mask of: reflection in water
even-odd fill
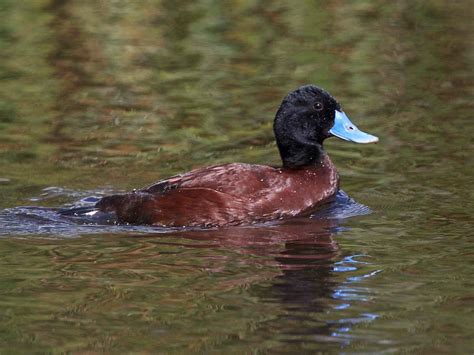
[[[376,319],[377,315],[369,313],[352,314],[350,307],[354,303],[367,302],[372,297],[369,289],[356,286],[359,279],[371,277],[377,274],[379,270],[356,276],[349,276],[341,280],[338,274],[359,272],[360,267],[369,263],[356,260],[363,255],[354,255],[341,258],[339,248],[334,238],[340,226],[341,220],[336,219],[300,220],[288,222],[275,228],[263,230],[252,230],[247,234],[244,242],[239,238],[239,250],[254,253],[256,249],[248,247],[258,240],[262,253],[270,255],[281,272],[271,280],[271,285],[262,286],[255,282],[249,292],[260,298],[261,302],[267,302],[278,305],[281,311],[275,319],[266,322],[259,332],[265,332],[271,329],[278,332],[280,341],[299,347],[303,340],[306,347],[313,342],[315,347],[322,342],[331,342],[349,346],[352,338],[350,334],[352,326],[364,322],[369,322]],[[226,232],[223,240],[230,239],[233,246],[235,246],[235,236]],[[277,248],[267,247],[276,242]],[[337,315],[339,310],[343,310],[344,314]],[[351,316],[347,317],[349,311]]]
[[[338,232],[342,219],[298,219],[266,228],[236,228],[214,231],[210,233],[194,232],[179,235],[185,239],[199,241],[197,245],[182,244],[189,248],[195,247],[208,249],[223,248],[247,257],[240,261],[253,269],[260,269],[263,265],[272,267],[271,276],[267,273],[256,274],[250,277],[246,273],[244,280],[231,278],[225,281],[228,290],[245,286],[250,296],[258,299],[260,304],[269,304],[278,308],[278,312],[272,315],[272,319],[261,322],[256,321],[257,330],[251,337],[261,341],[273,334],[279,341],[278,349],[306,349],[317,348],[322,343],[338,344],[342,346],[350,345],[354,337],[350,335],[351,328],[355,325],[377,319],[377,314],[352,312],[351,305],[372,300],[371,290],[356,285],[358,280],[376,275],[379,271],[370,271],[366,274],[359,274],[367,262],[357,260],[365,258],[361,255],[352,255],[341,258],[341,252],[334,238]],[[218,273],[228,269],[229,265],[220,265],[208,270],[213,273]],[[359,272],[358,276],[342,276],[346,274],[353,275]],[[212,245],[202,245],[203,240]],[[258,256],[263,258],[249,258],[248,256]],[[364,340],[377,341],[368,337]],[[173,245],[181,245],[178,241]]]
[[[302,238],[297,240],[290,240],[286,242],[284,248],[274,257],[282,270],[281,275],[275,277],[270,288],[261,289],[258,294],[265,300],[270,300],[281,305],[283,312],[266,326],[278,329],[283,341],[293,343],[299,343],[303,338],[305,342],[318,342],[325,338],[331,338],[338,328],[338,324],[328,321],[323,314],[331,311],[332,296],[339,285],[333,272],[335,262],[339,253],[339,249],[334,239],[334,228],[339,225],[334,219],[301,226],[293,225],[294,230],[287,233],[301,233]],[[336,337],[333,341],[337,341]]]

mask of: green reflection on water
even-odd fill
[[[26,205],[46,187],[57,186],[85,190],[110,186],[117,190],[135,187],[198,166],[234,161],[278,164],[271,126],[273,115],[283,95],[301,83],[315,83],[331,91],[359,126],[381,137],[381,145],[360,147],[332,141],[326,145],[341,173],[343,189],[375,210],[372,215],[345,222],[350,229],[338,235],[339,251],[314,269],[323,273],[302,271],[300,280],[274,263],[274,255],[237,252],[229,245],[205,248],[172,247],[177,238],[167,237],[171,245],[109,235],[68,240],[5,239],[1,241],[2,349],[119,350],[198,350],[236,351],[264,350],[423,351],[468,351],[472,349],[471,302],[473,194],[472,142],[473,58],[472,9],[469,1],[400,1],[381,5],[374,1],[335,3],[322,2],[246,1],[21,1],[4,0],[0,4],[0,190],[0,208]],[[353,282],[357,295],[366,294],[367,300],[350,301],[350,308],[324,315],[289,308],[276,295],[280,281],[296,280],[294,286],[313,278],[327,293],[302,292],[319,300],[323,310],[342,305],[332,297],[350,278],[376,270],[383,272]],[[363,254],[367,263],[352,272],[331,275],[330,269],[353,254]],[[375,321],[352,324],[345,338],[332,323],[365,313],[379,315]],[[283,243],[274,253],[284,253],[289,247]],[[40,202],[57,206],[58,199]]]

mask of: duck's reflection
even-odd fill
[[[198,240],[210,242],[206,247],[223,248],[245,255],[261,256],[261,258],[242,258],[242,262],[265,264],[265,266],[273,266],[276,271],[269,280],[269,273],[263,273],[261,278],[253,277],[248,292],[263,302],[276,304],[280,309],[279,316],[261,327],[258,331],[265,333],[271,329],[281,335],[290,336],[316,336],[315,341],[319,341],[320,337],[332,337],[338,330],[339,324],[326,321],[324,317],[319,319],[318,315],[334,307],[335,301],[333,296],[337,293],[338,284],[334,272],[335,264],[340,258],[340,250],[334,238],[340,224],[337,219],[327,219],[317,220],[305,218],[262,228],[236,228],[219,230],[211,232],[188,232],[180,235],[186,239]],[[237,281],[234,285],[242,285]]]

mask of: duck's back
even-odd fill
[[[235,163],[213,166],[196,170],[161,181],[142,189],[126,194],[105,197],[96,205],[101,211],[115,212],[120,222],[126,222],[136,224],[150,224],[166,226],[218,226],[244,224],[293,216],[312,210],[317,205],[333,196],[337,192],[339,179],[336,170],[329,158],[326,155],[321,165],[294,169],[276,168],[268,166]]]

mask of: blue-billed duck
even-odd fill
[[[214,227],[250,224],[308,214],[333,197],[339,189],[339,177],[335,167],[323,147],[324,140],[333,136],[356,143],[373,143],[378,141],[377,137],[360,131],[349,119],[339,104],[328,92],[313,85],[305,85],[291,92],[284,98],[275,116],[273,128],[282,162],[282,167],[241,163],[231,163],[201,168],[160,181],[144,188],[127,193],[103,197],[94,207],[88,210],[89,214],[100,211],[115,214],[119,223],[156,225],[166,227]]]

